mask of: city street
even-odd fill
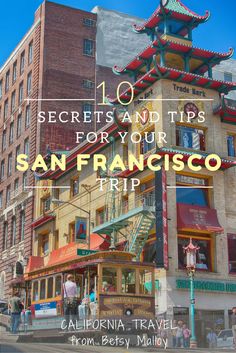
[[[231,352],[234,350],[220,349],[216,349],[212,350],[206,349],[199,349],[195,350],[179,349],[178,350],[170,349],[165,350],[163,349],[151,347],[147,348],[143,348],[131,347],[127,350],[126,348],[116,347],[92,346],[72,346],[71,344],[43,343],[17,343],[16,341],[18,336],[11,335],[5,332],[5,330],[0,326],[0,352],[3,353],[67,353],[71,352],[92,353],[135,353],[140,352],[138,353],[161,352],[177,352],[182,351],[187,353],[192,352],[211,353],[209,352],[220,353],[226,353]]]
[[[67,353],[71,352],[94,353],[126,353],[128,352],[133,353],[139,352],[141,353],[146,352],[150,352],[165,351],[160,349],[150,348],[145,349],[145,348],[140,349],[134,348],[129,349],[129,351],[121,348],[107,347],[73,347],[68,344],[61,344],[25,343],[16,343],[3,340],[1,344],[1,353],[44,353],[48,352],[53,353]],[[232,352],[232,350],[211,350],[207,349],[191,350],[186,350],[180,349],[186,353],[191,352],[198,352],[207,353],[212,352],[216,353],[223,352],[227,353],[228,352]],[[175,350],[167,350],[164,352],[175,352]]]

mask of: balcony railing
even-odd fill
[[[16,198],[22,194],[28,193],[27,192],[27,191],[24,186],[23,184],[18,187],[18,188],[11,192],[11,198],[10,198],[11,200]]]
[[[115,204],[115,208],[112,202],[110,205],[106,205],[106,206],[103,212],[99,214],[99,218],[97,218],[97,223],[96,221],[97,226],[107,222],[111,219],[127,214],[130,211],[136,208],[144,207],[146,208],[150,208],[150,211],[154,211],[155,203],[155,194],[154,192],[151,192],[147,193],[136,195],[134,201],[130,202],[127,200],[122,200],[119,204]]]

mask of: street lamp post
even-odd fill
[[[51,202],[58,205],[63,204],[68,204],[87,214],[88,216],[88,248],[90,251],[90,232],[91,216],[91,212],[84,209],[68,201],[64,201],[57,199],[52,199]]]
[[[194,282],[194,276],[196,268],[196,256],[197,252],[199,249],[199,247],[193,245],[192,240],[191,238],[189,243],[187,247],[183,247],[184,251],[185,252],[187,261],[186,262],[186,267],[187,271],[190,281],[190,325],[191,333],[190,344],[190,348],[195,348],[197,347],[197,343],[195,331],[195,303]]]

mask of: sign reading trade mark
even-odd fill
[[[196,89],[197,88],[192,88],[185,86],[178,85],[175,83],[173,83],[174,92],[175,91],[183,93],[191,94],[195,95],[199,97],[204,97],[202,98],[206,97],[206,95],[205,91]]]

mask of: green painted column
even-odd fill
[[[184,68],[185,72],[190,72],[190,65],[189,61],[190,57],[187,55],[185,55],[184,58]]]
[[[212,65],[210,64],[208,64],[208,74],[209,78],[213,78],[213,76]]]
[[[165,51],[162,49],[160,52],[160,64],[161,66],[165,66]]]
[[[190,325],[191,335],[190,344],[190,348],[196,348],[197,346],[195,330],[195,302],[194,283],[194,272],[192,271],[191,270],[189,274],[190,284]]]
[[[192,41],[192,29],[190,26],[188,29],[188,39]]]
[[[168,34],[169,30],[168,32],[168,25],[167,20],[165,17],[164,26],[164,34]]]

